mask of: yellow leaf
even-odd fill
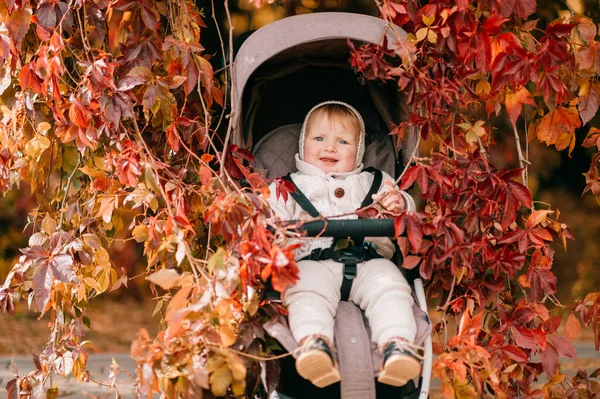
[[[234,380],[245,380],[246,376],[246,368],[242,360],[239,356],[234,353],[230,353],[227,357],[227,362],[231,371]]]
[[[219,327],[219,335],[223,346],[228,347],[232,345],[236,342],[237,338],[237,337],[234,331],[226,324],[221,324]]]
[[[431,26],[433,23],[435,19],[435,15],[427,16],[423,15],[422,17],[423,23],[427,26]]]
[[[140,243],[146,241],[146,240],[149,236],[148,234],[148,230],[147,226],[143,224],[139,224],[133,229],[132,234],[136,242]]]
[[[96,293],[100,293],[102,292],[102,288],[95,279],[88,277],[83,280],[85,284],[91,288],[95,289],[98,292]]]
[[[51,125],[48,122],[44,121],[42,122],[41,122],[37,125],[36,130],[39,133],[44,133],[51,129]]]
[[[211,256],[208,262],[208,268],[209,272],[213,272],[215,268],[222,268],[224,264],[224,260],[226,253],[226,251],[221,247],[220,247],[215,254]]]
[[[419,42],[423,40],[427,37],[428,28],[421,28],[416,32],[416,36],[417,42]]]
[[[212,373],[209,380],[211,386],[211,390],[214,395],[218,397],[225,396],[229,387],[232,382],[232,374],[227,365],[223,365]]]
[[[85,174],[91,177],[104,177],[106,176],[106,172],[102,170],[99,170],[89,166],[90,165],[86,165],[83,167],[79,168],[80,171]]]
[[[50,147],[51,141],[46,137],[39,134],[36,134],[33,139],[30,140],[25,146],[24,153],[29,157],[38,160],[41,155],[46,149]]]
[[[241,397],[245,392],[246,384],[245,380],[234,380],[232,384],[232,391],[234,396],[236,396]]]
[[[48,215],[46,215],[43,220],[42,223],[42,229],[48,236],[52,235],[55,231],[57,227],[57,223],[56,222],[53,218]]]
[[[49,388],[46,393],[46,398],[49,399],[55,399],[58,397],[59,391],[58,387],[54,386],[50,388]]]
[[[491,90],[491,86],[489,82],[485,80],[482,80],[478,82],[478,83],[475,90],[478,95],[482,98],[487,98]]]
[[[435,44],[437,43],[437,39],[438,35],[432,30],[430,29],[428,32],[427,37],[428,41],[433,44]]]
[[[180,281],[181,277],[178,272],[172,269],[162,269],[153,273],[147,277],[147,280],[157,285],[166,290],[170,289],[178,285]]]
[[[560,107],[544,116],[537,127],[537,136],[540,141],[550,145],[554,145],[559,151],[564,149],[569,145],[569,157],[575,145],[575,129],[580,127],[581,123],[577,109],[574,107]]]

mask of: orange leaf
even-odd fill
[[[212,176],[211,170],[207,167],[201,164],[199,174],[200,180],[203,185],[205,185],[209,184]]]
[[[536,105],[527,89],[522,87],[516,92],[509,91],[506,93],[505,102],[506,108],[513,126],[516,126],[516,123],[522,111],[522,104]]]
[[[550,214],[554,213],[554,211],[548,210],[537,210],[532,213],[529,217],[527,221],[527,229],[529,230],[531,229],[540,223],[541,223],[545,220],[547,215]]]
[[[569,145],[569,157],[575,145],[575,129],[580,127],[581,123],[577,109],[574,107],[564,108],[566,107],[560,107],[546,115],[540,122],[537,128],[538,139],[548,145],[555,145],[558,151],[565,149]]]
[[[573,314],[570,314],[565,323],[564,329],[566,337],[570,339],[571,340],[573,340],[580,334],[581,330],[581,324],[577,317]]]

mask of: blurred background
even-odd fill
[[[552,204],[552,208],[560,210],[560,220],[569,226],[576,239],[569,242],[567,252],[557,245],[553,270],[558,278],[558,298],[566,303],[589,292],[600,290],[600,250],[597,242],[600,237],[600,206],[591,194],[580,196],[585,186],[584,174],[589,168],[592,151],[579,147],[589,130],[589,125],[577,132],[577,145],[570,158],[565,151],[559,152],[534,140],[530,144],[530,158],[529,186],[536,201]],[[150,317],[155,307],[152,294],[142,274],[145,269],[142,248],[133,241],[124,242],[117,238],[111,248],[111,256],[116,270],[120,273],[122,266],[127,276],[134,277],[129,286],[94,299],[94,308],[90,311],[91,330],[86,337],[94,342],[98,352],[128,352],[130,343],[138,329],[145,326],[154,336],[161,316]],[[373,0],[286,0],[264,5],[260,10],[246,0],[230,0],[230,8],[235,37],[290,15],[318,12],[343,11],[378,16]],[[31,230],[27,223],[29,214],[37,205],[36,195],[31,195],[29,187],[24,185],[0,198],[0,285],[19,257],[19,248],[26,247]],[[39,351],[47,340],[48,332],[45,323],[38,321],[36,314],[27,311],[25,304],[20,303],[17,316],[0,315],[0,354],[27,354],[34,350]],[[204,9],[205,21],[208,26],[202,33],[201,41],[207,53],[215,55],[211,60],[217,70],[224,65],[217,27],[226,38],[229,28],[223,2],[214,0],[214,15],[211,1],[197,0],[199,8]],[[597,0],[584,0],[553,1],[538,0],[538,13],[530,19],[540,19],[539,27],[572,11],[590,17],[598,24],[600,20],[600,8]],[[492,158],[497,167],[519,167],[513,139],[506,139],[509,126],[507,119],[494,122],[497,145],[493,148]],[[597,115],[590,125],[599,127],[600,120]],[[422,153],[427,153],[431,143],[424,143]]]

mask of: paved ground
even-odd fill
[[[79,398],[104,399],[115,398],[115,391],[92,384],[82,384],[72,378],[68,379],[55,378],[53,383],[59,386],[59,398]],[[88,362],[88,367],[94,379],[101,382],[107,380],[112,356],[121,367],[132,374],[135,372],[135,363],[125,354],[90,355]],[[592,343],[576,343],[578,355],[576,360],[564,359],[564,365],[570,370],[574,370],[579,367],[591,365],[589,372],[600,366],[600,352],[596,352]],[[7,382],[13,378],[10,357],[0,357],[0,397],[5,397],[5,387]],[[132,380],[121,374],[116,383],[123,399],[134,399]],[[32,357],[15,357],[14,360],[22,374],[33,369]],[[440,387],[438,381],[434,380],[432,388]]]

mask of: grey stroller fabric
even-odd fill
[[[335,343],[338,355],[341,378],[341,398],[346,399],[376,399],[374,376],[380,370],[381,354],[376,345],[371,341],[369,327],[362,311],[354,303],[341,301],[338,306],[335,321]],[[254,150],[256,168],[265,170],[267,177],[272,178],[295,171],[294,155],[298,150],[298,140],[301,124],[291,124],[275,129],[258,142]],[[365,166],[374,166],[393,175],[395,166],[395,156],[388,136],[384,139],[367,145],[365,156]],[[285,319],[278,318],[263,325],[265,330],[282,344],[286,350],[293,352],[298,346]],[[432,332],[427,314],[420,309],[416,297],[413,311],[417,326],[416,344],[422,345],[425,339]]]

